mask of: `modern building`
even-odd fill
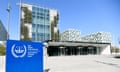
[[[47,8],[39,6],[37,6],[29,4],[22,3],[21,8],[22,6],[21,13],[21,24],[20,39],[23,40],[34,41],[38,41],[39,43],[39,41],[54,40],[58,40],[59,38],[59,30],[57,26],[58,26],[59,15],[57,10]]]
[[[75,29],[70,29],[68,30],[64,31],[66,32],[61,33],[61,40],[57,42],[51,41],[48,42],[48,45],[47,52],[49,56],[53,56],[68,55],[94,55],[107,54],[111,54],[111,34],[107,32],[99,32],[84,36],[80,36],[80,31]]]
[[[48,43],[47,48],[45,48],[48,55],[51,56],[69,55],[87,55],[106,54],[111,54],[111,37],[110,33],[106,32],[99,32],[84,36],[79,35],[81,34],[79,30],[73,29],[66,30],[66,31],[60,34],[60,38],[59,35],[58,22],[59,18],[59,14],[57,10],[47,8],[39,6],[37,6],[29,4],[22,3],[21,8],[21,23],[20,38],[21,40],[34,41],[40,42],[40,41],[44,42],[48,41]]]
[[[7,31],[1,21],[0,19],[0,41],[6,41],[7,39],[7,33],[8,35]]]
[[[111,54],[111,43],[101,43],[97,42],[99,43],[95,42],[78,42],[72,41],[74,42],[66,41],[54,42],[50,41],[52,42],[48,42],[47,54],[50,56],[57,56],[66,55],[64,56],[69,55],[99,55],[104,54],[102,55],[107,54]]]

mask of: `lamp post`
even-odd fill
[[[22,13],[22,0],[20,0],[20,4],[19,11],[19,22],[20,26],[21,27],[21,23]],[[20,37],[22,40],[24,37],[25,36],[21,35],[21,29],[20,27]]]
[[[9,34],[10,24],[10,12],[11,6],[10,8],[10,3],[8,3],[8,9],[7,7],[8,17],[8,30],[7,39],[9,39],[9,36],[10,32]],[[9,2],[9,1],[8,0],[8,2]]]

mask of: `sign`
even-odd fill
[[[12,40],[8,40],[7,42],[6,57],[6,72],[43,72],[43,44],[41,43],[32,42],[18,41]]]

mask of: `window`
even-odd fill
[[[40,15],[39,11],[38,13],[37,11],[37,15]]]
[[[49,14],[49,10],[48,9],[44,9],[44,12]]]
[[[49,14],[46,15],[49,17]]]
[[[36,9],[36,7],[32,7],[32,10],[35,11]]]
[[[49,21],[49,17],[48,17],[45,19]]]
[[[33,10],[32,14],[35,15],[35,12]]]
[[[47,32],[45,35],[45,40],[49,40],[50,36],[49,32],[48,34]]]
[[[50,26],[49,25],[45,25],[45,32],[49,33],[50,30]]]
[[[33,31],[32,36],[32,40],[35,41],[35,33]]]
[[[44,17],[40,17],[40,19],[44,19]]]
[[[36,32],[36,25],[34,24],[32,24],[32,32]]]
[[[43,9],[41,7],[40,10],[41,14],[43,11]]]
[[[37,8],[37,11],[39,11],[39,8]]]
[[[37,20],[38,19],[41,17],[37,16]]]
[[[44,16],[44,14],[42,13],[39,14],[42,16]]]
[[[32,18],[35,18],[34,14],[33,16],[32,14]]]

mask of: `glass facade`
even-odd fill
[[[49,13],[49,9],[47,9],[36,7],[33,6],[32,9],[32,41],[41,41],[50,40],[50,20]]]
[[[24,4],[23,2],[22,7],[22,11],[21,16],[22,14],[21,19],[21,32],[20,36],[21,34],[20,38],[21,40],[34,41],[40,41],[53,40],[51,39],[56,38],[60,39],[57,37],[52,37],[55,36],[59,36],[58,31],[56,34],[58,35],[55,35],[54,30],[53,31],[54,27],[57,27],[58,15],[57,11],[55,10],[50,9],[41,7],[28,4]]]

